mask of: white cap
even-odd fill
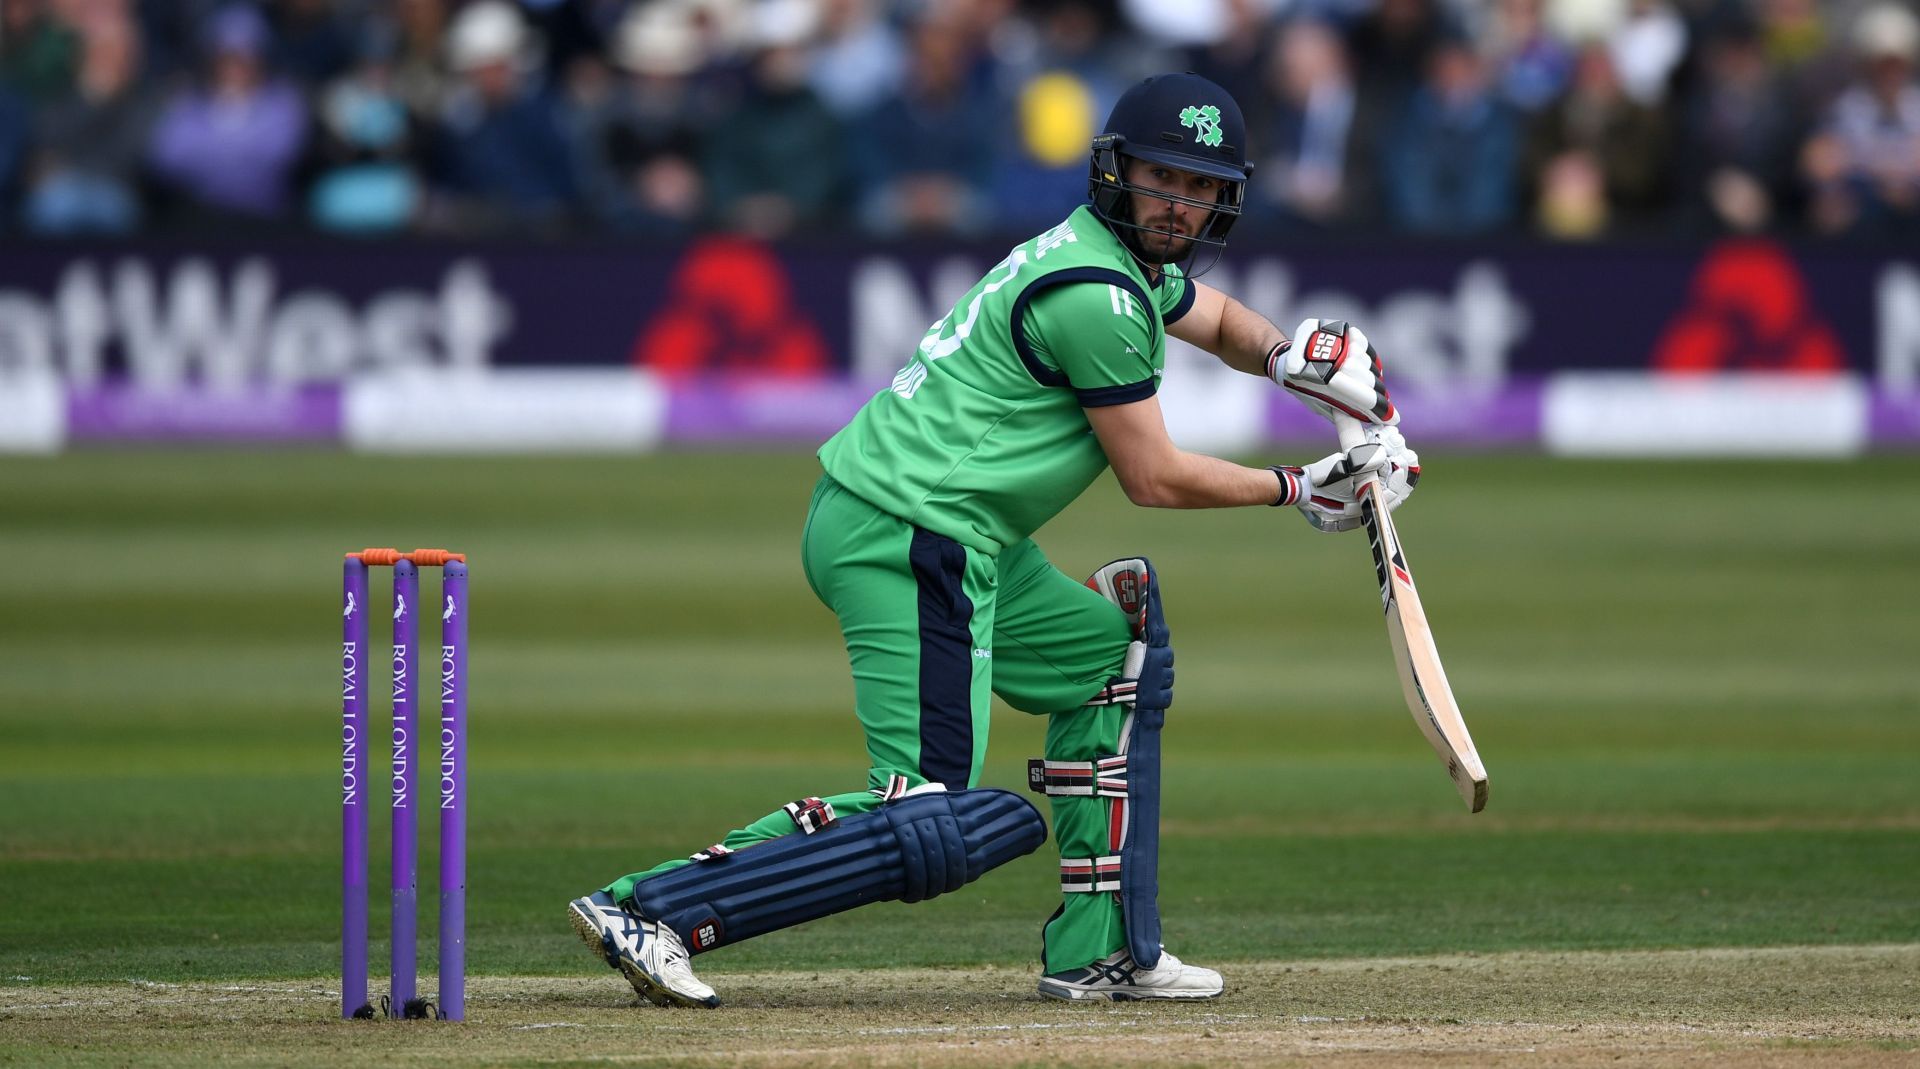
[[[1913,62],[1920,53],[1920,20],[1903,5],[1896,3],[1879,3],[1866,10],[1854,24],[1853,40],[1856,50],[1865,58],[1894,57]]]
[[[460,10],[447,34],[446,47],[449,65],[457,71],[467,71],[491,63],[504,61],[519,64],[524,61],[529,34],[518,8],[507,0],[480,0]]]
[[[763,0],[754,10],[751,16],[750,42],[755,48],[767,49],[805,44],[818,29],[821,21],[821,11],[815,0]]]
[[[699,68],[704,61],[704,45],[692,10],[678,3],[652,3],[633,8],[619,23],[613,49],[613,57],[620,67],[635,73],[668,76],[685,75]]]

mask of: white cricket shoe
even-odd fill
[[[599,891],[569,903],[569,919],[578,936],[611,967],[621,972],[640,996],[657,1005],[716,1007],[721,1004],[714,991],[696,978],[690,967],[689,955],[677,934],[670,928],[620,908],[608,893]]]
[[[1042,996],[1071,1001],[1090,1000],[1123,1001],[1154,999],[1211,999],[1223,994],[1224,986],[1221,975],[1213,970],[1184,964],[1176,957],[1163,949],[1155,967],[1151,970],[1138,967],[1127,948],[1082,968],[1043,976],[1037,987]]]

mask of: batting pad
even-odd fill
[[[910,795],[865,814],[843,818],[811,835],[791,834],[678,868],[642,882],[634,888],[633,903],[641,915],[671,927],[694,954],[881,900],[916,902],[953,890],[1045,843],[1047,828],[1036,807],[1010,791],[987,788]]]
[[[1124,842],[1120,851],[1122,916],[1131,954],[1138,965],[1150,969],[1157,965],[1161,951],[1161,921],[1157,905],[1161,785],[1161,736],[1166,710],[1172,702],[1174,659],[1155,572],[1148,566],[1148,580],[1142,593],[1144,651],[1140,668],[1132,673],[1138,679],[1133,710],[1128,717],[1123,744],[1128,761],[1127,809]]]

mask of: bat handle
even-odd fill
[[[1337,432],[1340,445],[1343,450],[1350,449],[1357,445],[1363,444],[1366,440],[1364,426],[1357,420],[1344,414],[1335,414],[1333,422]]]
[[[1367,441],[1365,428],[1358,420],[1344,414],[1334,415],[1334,422],[1342,450],[1348,450]],[[1370,477],[1361,487],[1376,483],[1377,479]]]

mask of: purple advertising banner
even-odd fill
[[[998,245],[763,245],[738,239],[711,238],[683,247],[288,243],[251,246],[14,245],[0,255],[0,372],[25,367],[82,387],[123,377],[148,390],[190,381],[225,386],[333,383],[355,373],[437,367],[639,365],[667,374],[748,373],[801,378],[837,370],[868,377],[897,371],[926,329],[1006,250]],[[1205,279],[1290,329],[1304,315],[1350,319],[1368,330],[1398,383],[1488,385],[1512,377],[1578,370],[1854,372],[1899,390],[1920,382],[1920,253],[1737,240],[1709,246],[1399,245],[1298,249],[1249,239]]]
[[[886,382],[835,377],[810,380],[703,378],[679,382],[670,388],[666,432],[667,440],[684,443],[767,443],[822,442],[850,419]]]
[[[63,423],[34,448],[54,450],[62,443],[294,442],[337,443],[374,451],[611,449],[641,450],[663,446],[770,446],[811,449],[835,433],[888,380],[831,375],[808,379],[702,376],[668,380],[644,371],[622,372],[585,368],[543,372],[548,403],[527,407],[528,384],[512,371],[451,375],[457,386],[430,375],[411,386],[444,400],[425,412],[390,399],[397,384],[376,378],[290,391],[144,393],[121,383],[66,391]],[[1404,432],[1422,447],[1552,448],[1569,453],[1851,455],[1866,449],[1920,447],[1920,396],[1867,387],[1855,376],[1660,376],[1641,373],[1566,373],[1548,377],[1520,376],[1491,388],[1396,389]],[[1331,442],[1327,422],[1282,391],[1255,378],[1235,377],[1224,392],[1170,375],[1162,396],[1171,431],[1184,446],[1228,453]],[[351,418],[355,397],[372,398],[388,419]],[[637,407],[603,402],[623,391],[641,399]],[[19,446],[0,434],[0,451]]]
[[[1872,397],[1869,416],[1871,441],[1880,444],[1906,443],[1911,444],[1920,443],[1920,394],[1893,394],[1883,391],[1875,391]]]
[[[68,393],[67,432],[76,439],[102,442],[123,441],[336,441],[340,432],[340,390],[323,385],[281,390],[250,386],[230,391],[187,389],[164,392],[143,391],[120,381]]]
[[[668,388],[666,440],[684,444],[820,443],[832,435],[877,391],[886,388],[888,380],[838,379],[801,383],[723,379],[678,382]],[[1528,379],[1481,391],[1407,391],[1399,396],[1406,415],[1404,429],[1424,442],[1491,447],[1532,445],[1540,438],[1541,386],[1537,379]],[[1326,420],[1276,387],[1249,380],[1263,399],[1249,432],[1240,441],[1319,442],[1331,437]]]
[[[1417,441],[1482,446],[1527,446],[1540,439],[1542,387],[1538,376],[1525,376],[1488,389],[1394,389],[1394,400],[1402,412],[1402,429]],[[1266,437],[1282,441],[1319,441],[1327,436],[1327,421],[1282,391],[1273,390],[1268,405]]]

